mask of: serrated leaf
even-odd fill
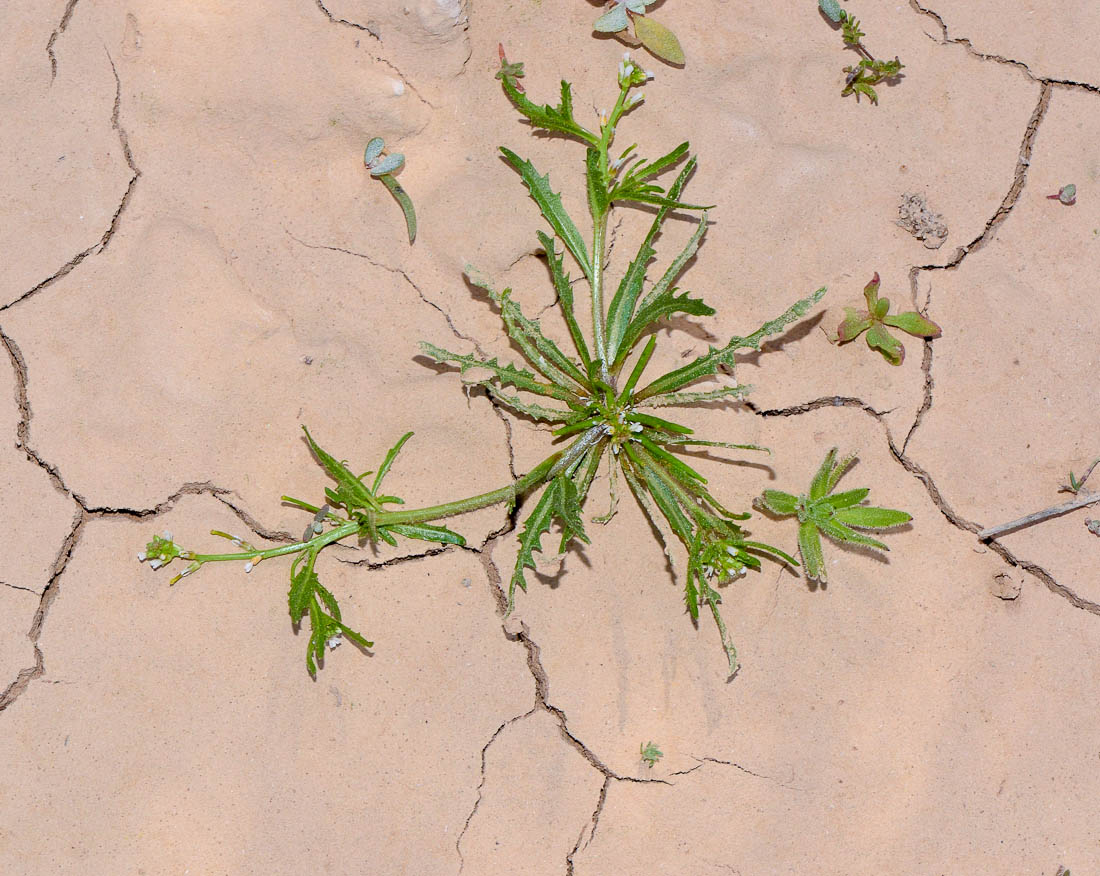
[[[540,176],[531,162],[521,158],[515,153],[505,147],[500,147],[501,152],[509,163],[517,170],[543,215],[559,237],[570,251],[586,275],[590,280],[594,274],[583,238],[562,204],[560,196],[550,188],[549,175]]]
[[[655,254],[652,244],[671,208],[662,205],[619,285],[608,309],[607,322],[607,339],[609,358],[615,359],[623,333],[632,318],[635,306],[643,287],[647,265]],[[671,198],[678,198],[697,162],[692,157],[667,192]]]
[[[306,428],[303,426],[308,445],[323,466],[338,483],[338,488],[335,492],[326,490],[332,504],[337,505],[343,504],[349,512],[357,508],[381,510],[381,506],[362,482],[348,468],[317,445]]]
[[[566,402],[575,401],[574,393],[557,386],[540,382],[532,372],[517,368],[513,364],[500,365],[496,357],[486,360],[473,355],[457,354],[443,349],[426,342],[420,342],[420,348],[425,354],[441,364],[454,363],[459,366],[460,373],[464,375],[467,371],[482,369],[491,373],[483,379],[472,381],[473,385],[489,385],[493,379],[503,385],[511,385],[520,390]]]
[[[634,21],[635,35],[650,52],[671,64],[682,66],[685,62],[685,56],[678,40],[672,32],[658,22],[647,16],[635,16]]]
[[[942,334],[941,328],[935,323],[925,318],[917,312],[908,312],[891,316],[887,316],[882,320],[886,325],[894,327],[916,337],[937,338]]]
[[[587,544],[590,540],[585,531],[580,507],[578,490],[570,478],[560,474],[556,480],[560,482],[559,487],[555,492],[554,505],[554,513],[561,525],[563,532],[562,543],[562,551],[572,538],[577,538]]]
[[[372,492],[376,494],[385,476],[389,471],[392,465],[403,446],[414,434],[411,430],[403,435],[387,453],[382,464],[379,469],[372,486]],[[384,497],[388,499],[393,499],[396,497]]]
[[[507,334],[519,346],[530,363],[554,384],[566,392],[573,393],[573,384],[588,391],[588,381],[577,365],[564,354],[556,344],[542,333],[539,322],[526,317],[518,303],[511,297],[510,289],[505,289],[503,293],[499,293],[475,271],[468,267],[465,274],[474,285],[484,290],[500,310]]]
[[[781,491],[768,489],[763,491],[760,497],[760,502],[764,508],[775,514],[784,516],[797,514],[798,508],[798,498],[792,494]]]
[[[298,626],[308,609],[318,578],[313,569],[315,554],[311,552],[304,567],[299,571],[295,569],[303,555],[299,555],[291,569],[291,585],[288,595],[288,606],[293,625]]]
[[[535,127],[567,134],[578,138],[592,146],[599,146],[600,137],[586,129],[575,121],[572,111],[571,87],[564,79],[561,83],[561,101],[557,107],[536,104],[517,88],[511,77],[503,76],[501,80],[504,91],[518,111],[531,121]]]
[[[716,373],[721,365],[732,367],[734,363],[734,355],[738,349],[758,349],[765,337],[780,333],[787,325],[804,316],[808,311],[827,291],[823,286],[811,295],[797,302],[779,317],[766,323],[747,337],[733,337],[728,344],[721,348],[711,347],[708,353],[699,357],[692,362],[657,379],[635,395],[636,401],[675,391],[703,377]]]
[[[509,614],[514,606],[514,592],[516,587],[526,591],[527,587],[523,569],[528,568],[536,568],[533,551],[542,551],[541,538],[551,528],[558,499],[555,494],[559,489],[559,479],[554,479],[544,490],[531,514],[525,522],[525,528],[519,535],[520,548],[509,586],[507,610]]]
[[[900,341],[894,337],[879,324],[873,324],[868,330],[866,335],[867,343],[870,348],[879,350],[886,359],[893,365],[901,365],[904,359],[905,351]]]
[[[868,529],[887,529],[900,526],[912,520],[912,516],[906,512],[898,510],[869,506],[848,507],[837,511],[835,518],[850,526]]]
[[[716,311],[700,299],[690,297],[691,293],[686,292],[678,297],[673,289],[655,298],[649,298],[640,305],[637,313],[623,334],[617,356],[615,367],[620,367],[622,362],[645,332],[661,320],[677,314],[684,314],[698,316],[712,316]]]
[[[579,415],[577,411],[545,407],[536,403],[525,401],[517,396],[506,393],[495,385],[491,383],[483,383],[482,385],[493,398],[516,411],[537,421],[552,423],[568,422],[575,417]]]

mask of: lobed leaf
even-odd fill
[[[543,215],[556,233],[573,255],[587,277],[592,278],[593,271],[584,241],[577,227],[564,208],[560,196],[551,189],[549,183],[549,174],[541,177],[530,161],[521,158],[515,153],[505,147],[499,147],[505,158],[517,171]]]
[[[508,76],[502,76],[501,80],[504,91],[515,107],[537,128],[554,131],[576,137],[592,146],[598,146],[601,138],[577,123],[573,116],[571,88],[568,82],[561,80],[561,98],[558,106],[552,107],[548,104],[538,105],[531,101]]]
[[[720,365],[734,366],[734,353],[740,349],[759,349],[761,343],[765,337],[779,333],[789,324],[802,317],[826,293],[826,288],[822,287],[809,296],[797,302],[780,316],[766,323],[747,337],[733,337],[728,344],[721,348],[711,347],[708,353],[688,364],[657,379],[635,395],[636,402],[650,397],[675,391],[701,378],[716,373]]]
[[[303,428],[308,444],[314,454],[331,476],[337,481],[338,487],[335,491],[325,490],[333,505],[342,505],[350,512],[357,509],[381,510],[381,506],[371,492],[348,468],[317,445],[304,425]]]
[[[500,365],[496,357],[486,360],[473,355],[456,354],[426,342],[421,342],[420,347],[425,354],[441,364],[454,363],[459,366],[460,374],[464,374],[468,371],[483,369],[491,373],[488,377],[473,381],[473,385],[489,385],[494,379],[503,385],[511,385],[520,390],[570,403],[576,400],[575,394],[561,387],[540,382],[532,372],[517,368],[513,364]]]

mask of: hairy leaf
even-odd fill
[[[471,370],[477,371],[482,370],[490,373],[483,378],[472,381],[473,385],[488,385],[494,380],[503,385],[510,385],[527,392],[567,402],[575,401],[575,394],[563,388],[538,381],[535,374],[525,369],[518,369],[513,364],[500,365],[496,358],[485,360],[473,355],[465,355],[453,353],[426,342],[420,342],[421,350],[432,359],[443,364],[451,362],[459,365],[460,373],[464,375]]]
[[[573,116],[571,88],[568,82],[561,80],[561,98],[558,106],[537,105],[516,87],[516,83],[508,77],[502,77],[502,86],[506,94],[516,108],[531,121],[534,127],[558,132],[573,136],[593,146],[599,146],[600,137],[577,123]]]

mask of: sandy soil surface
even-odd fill
[[[831,874],[1100,874],[1100,544],[1083,509],[984,543],[978,530],[1069,499],[1057,487],[1099,455],[1100,7],[1090,1],[850,3],[874,52],[907,65],[876,106],[839,95],[851,55],[809,0],[665,2],[655,14],[679,34],[689,61],[678,70],[636,53],[657,75],[619,135],[653,156],[688,138],[701,160],[689,193],[719,207],[687,281],[719,314],[662,333],[657,359],[669,364],[756,325],[822,284],[831,291],[811,316],[739,364],[737,378],[756,387],[749,405],[703,407],[690,419],[710,436],[771,447],[751,465],[701,461],[715,493],[741,509],[763,488],[803,486],[829,447],[861,451],[850,483],[915,516],[884,557],[826,546],[831,583],[822,589],[774,563],[726,588],[724,608],[743,666],[731,681],[713,625],[691,626],[678,585],[639,507],[627,496],[615,518],[501,615],[500,590],[515,556],[515,522],[501,505],[454,521],[470,547],[328,550],[319,571],[373,650],[336,649],[313,681],[286,612],[287,562],[209,566],[173,587],[134,555],[165,528],[190,549],[214,549],[213,528],[269,544],[292,540],[309,519],[280,496],[318,498],[325,483],[299,428],[366,468],[406,430],[417,433],[389,478],[411,506],[498,488],[547,454],[547,430],[503,411],[418,355],[417,341],[513,357],[492,308],[461,277],[470,262],[537,312],[554,302],[535,234],[542,220],[496,146],[506,144],[549,173],[573,215],[585,215],[581,147],[531,135],[494,80],[499,40],[526,66],[528,93],[549,100],[565,77],[586,120],[609,101],[623,44],[591,33],[600,8],[585,0],[8,1],[0,10],[0,344],[0,872],[7,874]],[[884,295],[939,322],[944,336],[930,343],[906,337],[906,362],[893,368],[859,341],[837,349],[825,337],[877,270]],[[376,135],[408,157],[400,178],[417,207],[421,233],[410,248],[398,204],[362,167],[363,146]],[[922,193],[950,231],[934,251],[894,223],[906,192]],[[611,275],[622,273],[649,217],[624,209],[612,235]],[[792,526],[754,515],[753,536],[795,550]],[[658,249],[666,261],[693,226],[676,221]],[[1047,198],[1069,182],[1078,186],[1073,207]],[[649,740],[664,753],[651,769],[638,756]],[[587,512],[607,509],[602,473]]]

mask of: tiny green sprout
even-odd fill
[[[1071,206],[1076,203],[1076,185],[1071,183],[1061,187],[1058,193],[1046,196],[1047,199],[1058,200],[1064,205]]]
[[[677,37],[666,27],[645,14],[646,7],[652,5],[657,0],[611,0],[611,7],[593,24],[594,30],[604,33],[620,33],[626,30],[633,24],[635,38],[652,54],[670,64],[682,66],[685,62],[685,57]]]
[[[1085,483],[1089,478],[1098,464],[1100,464],[1100,457],[1091,463],[1085,471],[1081,478],[1077,479],[1071,470],[1068,475],[1068,483],[1063,485],[1059,488],[1059,492],[1068,492],[1076,495],[1083,487]]]
[[[522,84],[518,80],[524,76],[524,65],[522,62],[510,63],[507,60],[504,48],[502,43],[498,43],[498,53],[501,66],[494,77],[501,80],[507,80],[518,92],[523,93],[525,90]]]
[[[904,66],[896,56],[891,62],[874,58],[866,48],[862,41],[865,35],[860,26],[860,22],[844,10],[836,0],[819,0],[818,4],[821,11],[832,23],[841,25],[842,38],[845,46],[854,49],[860,56],[859,64],[844,67],[843,72],[847,74],[842,96],[855,94],[858,102],[860,95],[867,96],[873,104],[878,104],[878,96],[873,86],[885,81],[897,78]]]
[[[880,278],[877,271],[864,290],[867,307],[864,311],[845,306],[846,317],[838,328],[835,338],[831,338],[835,343],[844,344],[867,332],[867,343],[870,348],[879,350],[887,361],[894,365],[900,365],[904,359],[905,351],[900,341],[886,330],[886,326],[897,328],[915,337],[934,338],[941,336],[941,328],[915,311],[889,315],[890,299],[878,297]]]
[[[380,179],[400,205],[405,216],[410,244],[415,240],[417,228],[415,211],[410,197],[393,175],[398,170],[405,164],[404,154],[398,153],[383,155],[384,143],[383,138],[377,137],[369,140],[364,153],[364,163],[373,178]]]
[[[838,543],[855,544],[887,551],[888,547],[884,543],[855,531],[856,529],[885,530],[905,524],[912,519],[910,514],[899,510],[862,505],[869,492],[869,488],[859,488],[839,493],[832,492],[839,480],[856,459],[855,452],[837,461],[837,448],[831,448],[812,480],[808,492],[798,496],[777,490],[765,490],[755,503],[756,507],[781,517],[797,515],[799,524],[798,543],[807,579],[827,584],[827,573],[822,551],[821,532]]]
[[[651,741],[640,746],[641,760],[645,762],[649,768],[652,768],[663,755],[663,754],[654,743]]]

